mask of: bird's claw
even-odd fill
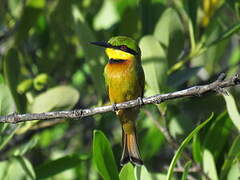
[[[115,103],[113,103],[112,106],[113,111],[116,112],[118,111],[118,109]]]

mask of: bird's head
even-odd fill
[[[136,41],[131,38],[124,36],[115,36],[117,37],[113,37],[107,42],[92,42],[92,44],[103,47],[107,48],[106,49],[105,51],[109,59],[109,60],[114,61],[114,60],[118,61],[125,60],[140,59],[141,53],[140,49],[137,44]]]

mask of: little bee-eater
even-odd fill
[[[114,104],[123,102],[143,97],[145,81],[144,72],[141,63],[141,52],[135,40],[128,37],[122,36],[112,37],[108,42],[93,42],[92,44],[104,47],[106,48],[105,51],[109,59],[107,65],[105,66],[104,73],[106,86],[109,98],[111,103]],[[139,107],[130,108],[121,110],[117,110],[116,113],[120,120],[122,127],[122,143],[123,149],[120,164],[123,165],[130,162],[136,165],[141,165],[144,163],[141,159],[138,147],[136,133],[135,121],[139,112]]]

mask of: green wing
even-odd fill
[[[109,92],[109,83],[108,76],[105,70],[104,71],[105,85],[106,91],[108,96]]]
[[[137,77],[139,78],[138,81],[139,81],[142,92],[141,91],[141,96],[142,98],[144,94],[145,82],[145,77],[143,69],[141,63],[137,69]]]

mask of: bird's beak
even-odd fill
[[[104,47],[107,48],[111,48],[112,46],[112,45],[106,42],[91,42],[91,44],[98,46]]]

